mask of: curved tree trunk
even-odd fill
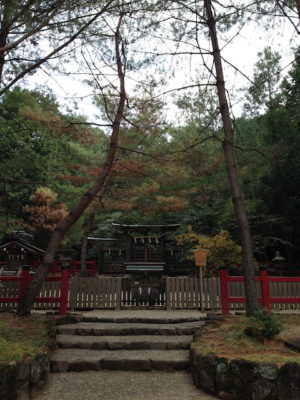
[[[75,207],[71,211],[57,226],[52,235],[44,256],[42,265],[39,267],[19,304],[18,315],[29,315],[35,299],[37,296],[42,285],[43,280],[47,275],[51,266],[54,261],[56,253],[65,234],[76,222],[95,197],[97,195],[102,195],[104,191],[109,178],[110,173],[115,160],[116,156],[120,126],[123,116],[126,98],[125,85],[125,74],[121,59],[121,55],[122,41],[120,32],[120,28],[123,17],[121,14],[115,34],[115,51],[117,68],[119,80],[119,100],[117,109],[113,123],[113,126],[108,149],[106,159],[94,184],[81,198]]]
[[[243,265],[245,278],[246,310],[247,315],[252,315],[258,307],[255,278],[255,273],[251,238],[248,220],[245,207],[244,198],[239,182],[236,167],[234,161],[233,145],[234,137],[226,94],[225,84],[221,56],[219,47],[215,20],[212,9],[211,0],[204,0],[204,2],[212,47],[216,74],[218,96],[221,116],[223,124],[224,134],[223,148],[228,177],[229,185],[237,221],[239,228],[241,240]]]

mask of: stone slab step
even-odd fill
[[[51,372],[84,371],[90,370],[95,371],[103,369],[117,370],[140,371],[160,370],[169,371],[187,370],[190,365],[190,360],[189,351],[185,350],[122,350],[118,351],[102,350],[63,349],[62,349],[52,352],[50,360],[50,368]]]
[[[87,322],[82,322],[73,324],[59,325],[57,327],[57,333],[67,335],[82,335],[89,336],[93,335],[98,336],[112,336],[120,335],[124,336],[133,335],[194,335],[205,322],[203,321],[197,321],[195,322],[186,322],[178,324],[149,324],[127,323],[109,323]]]
[[[173,324],[189,322],[196,322],[204,319],[204,317],[182,317],[178,318],[172,317],[159,317],[153,318],[155,317],[114,317],[88,316],[81,316],[81,322],[93,322],[116,323],[140,323],[145,324],[143,323],[152,324]]]
[[[167,349],[189,349],[192,340],[192,336],[182,335],[167,336],[159,335],[151,336],[153,335],[127,336],[92,336],[70,335],[56,335],[56,341],[57,345],[62,348],[77,348],[86,349],[105,350],[103,349],[116,350],[127,349],[127,350],[150,349],[162,350]]]

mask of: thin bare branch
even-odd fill
[[[27,185],[44,184],[45,184],[45,182],[27,181],[17,180],[8,178],[0,177],[0,181],[12,183],[15,183]]]
[[[17,82],[26,75],[39,67],[44,63],[49,60],[52,56],[57,54],[71,43],[95,21],[105,12],[109,9],[109,7],[113,2],[113,0],[108,0],[106,5],[92,18],[86,23],[74,34],[66,41],[45,56],[40,59],[33,64],[26,68],[19,74],[8,84],[0,92],[0,96],[4,93]]]

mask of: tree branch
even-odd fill
[[[86,23],[74,34],[65,42],[61,45],[49,53],[44,57],[37,61],[32,65],[26,68],[19,74],[5,87],[0,91],[0,96],[4,93],[17,82],[26,75],[36,69],[48,60],[54,55],[61,51],[62,49],[66,47],[71,43],[83,32],[101,15],[108,10],[113,0],[108,0],[107,4],[92,18]]]

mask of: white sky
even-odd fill
[[[226,46],[222,52],[223,57],[228,60],[246,75],[251,78],[253,74],[253,68],[258,59],[256,54],[269,45],[274,51],[279,51],[282,57],[282,67],[284,67],[292,61],[292,48],[300,44],[299,39],[294,29],[290,23],[286,22],[276,26],[276,30],[272,27],[267,31],[260,28],[258,24],[253,22],[248,24],[232,42]],[[28,81],[31,87],[37,84],[48,86],[53,90],[58,100],[63,106],[70,106],[69,99],[76,99],[78,104],[78,110],[75,112],[80,115],[87,115],[90,122],[99,122],[100,116],[97,107],[92,104],[92,89],[87,85],[74,78],[57,74],[50,76],[40,71]],[[163,90],[176,88],[187,85],[195,80],[195,72],[198,68],[200,59],[185,57],[180,61],[180,66],[173,70],[165,71],[166,85]],[[234,114],[238,115],[242,112],[243,95],[237,92],[249,84],[243,76],[224,63],[224,70],[225,78],[228,90],[232,93],[239,96],[240,100],[235,96]],[[176,117],[178,113],[172,103],[170,96],[164,98],[167,102],[166,112],[168,121],[176,121]],[[236,32],[237,28],[233,28],[231,32],[224,37],[219,33],[219,39],[221,48],[230,36],[234,36]],[[129,93],[133,85],[127,79],[127,90]],[[174,64],[170,57],[166,63]],[[150,49],[154,44],[148,43],[147,45]],[[284,72],[288,72],[288,67]],[[162,59],[158,59],[158,63]],[[154,76],[157,72],[153,72]]]

